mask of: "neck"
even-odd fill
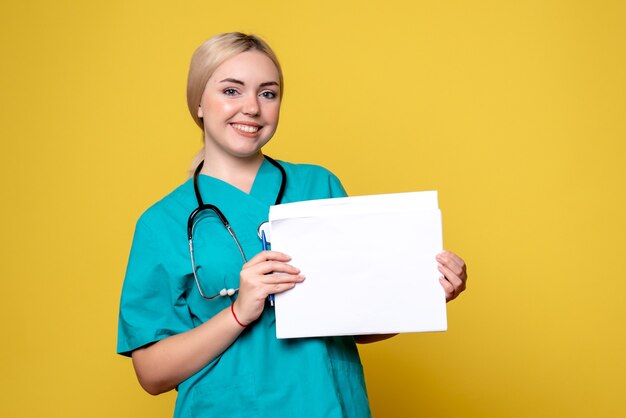
[[[264,160],[263,154],[259,151],[258,153],[252,156],[244,158],[233,157],[229,158],[216,158],[214,153],[209,152],[205,152],[204,159],[204,164],[201,173],[219,179],[232,185],[247,193],[249,193],[257,173]]]

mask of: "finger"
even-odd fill
[[[267,284],[272,284],[293,283],[299,283],[305,280],[305,276],[300,274],[290,274],[274,273],[272,274],[264,275],[262,281]]]
[[[292,274],[296,274],[301,273],[299,269],[289,264],[283,262],[277,261],[265,261],[249,268],[253,273],[258,274],[281,273]]]
[[[264,300],[268,295],[283,292],[296,286],[296,285],[304,280],[304,276],[297,275],[275,274],[260,276],[263,278],[256,282],[251,286],[246,288],[246,294],[252,295],[252,298],[256,300]]]
[[[454,253],[448,251],[444,251],[436,256],[437,261],[442,264],[448,268],[452,271],[458,276],[462,278],[467,276],[466,271],[466,267],[464,261]]]
[[[455,254],[449,251],[444,251],[436,256],[437,261],[445,265],[454,270],[459,274],[461,274],[461,271],[465,263]]]
[[[271,294],[275,294],[282,293],[286,291],[294,288],[297,284],[298,283],[281,283],[283,284],[278,284],[271,286],[270,290],[267,295]]]
[[[450,301],[456,297],[455,292],[454,286],[444,278],[440,276],[439,281],[440,283],[444,289],[446,300],[446,301]]]
[[[285,262],[292,260],[289,255],[275,251],[265,250],[260,252],[248,261],[245,265],[253,265],[264,262],[264,261],[273,260]]]
[[[454,288],[456,293],[460,293],[465,288],[465,284],[463,280],[450,269],[442,264],[438,264],[438,270],[444,275],[444,279],[448,281]]]

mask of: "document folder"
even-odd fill
[[[299,268],[307,278],[293,289],[275,296],[276,329],[278,338],[440,331],[447,330],[445,293],[438,279],[441,275],[437,268],[436,254],[442,251],[442,224],[435,191],[337,198],[283,204],[270,207],[270,234],[272,250],[283,252],[292,257],[291,264]]]

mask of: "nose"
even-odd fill
[[[243,106],[243,110],[242,110],[245,115],[251,116],[255,116],[259,115],[260,111],[260,108],[257,96],[255,95],[251,95],[250,97],[246,98],[246,99]]]

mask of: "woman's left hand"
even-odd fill
[[[439,280],[445,291],[447,302],[453,300],[462,292],[466,289],[467,274],[465,262],[457,255],[449,251],[444,251],[437,255],[436,259],[438,263],[438,269],[443,275]]]

